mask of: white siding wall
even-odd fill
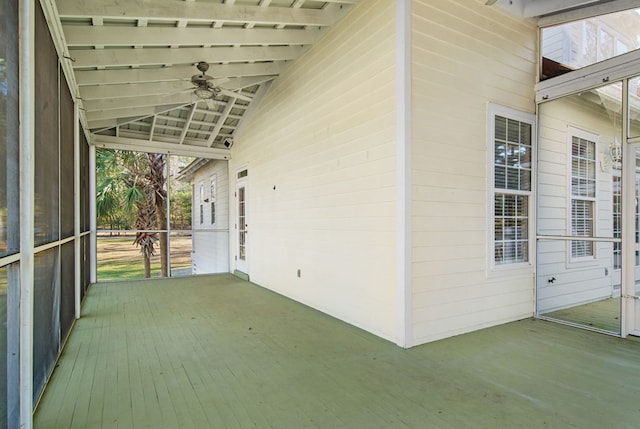
[[[616,134],[613,113],[608,114],[600,109],[597,104],[577,102],[579,97],[573,96],[566,100],[555,100],[540,106],[539,167],[538,229],[541,235],[570,235],[570,167],[571,163],[569,141],[570,127],[592,134],[597,143],[596,152],[596,170],[595,237],[612,237],[613,231],[612,208],[613,188],[610,168],[603,168],[603,157]],[[611,243],[603,242],[596,243],[596,256],[591,260],[571,261],[568,242],[544,240],[539,245],[537,280],[538,312],[543,313],[613,296],[613,249]],[[619,113],[616,126],[620,126]],[[618,127],[617,136],[621,133]]]
[[[211,161],[195,173],[192,183],[194,185],[192,222],[193,226],[193,249],[192,253],[193,269],[193,274],[208,274],[229,272],[229,186],[228,165],[227,161]],[[204,198],[210,200],[211,196],[210,186],[211,178],[215,175],[217,183],[216,214],[214,225],[211,221],[211,202],[203,202],[203,222],[200,224],[200,184],[204,184]]]
[[[230,167],[231,187],[235,186],[235,170],[242,165],[248,166],[247,214],[248,232],[248,272],[252,281],[391,340],[396,338],[395,239],[395,3],[388,0],[369,0],[361,2],[337,25],[275,81],[260,105],[236,137]],[[235,234],[232,234],[232,264],[235,253]]]
[[[498,275],[487,270],[491,259],[488,231],[491,225],[489,198],[487,154],[487,104],[491,102],[530,113],[535,111],[533,88],[536,69],[536,27],[532,24],[506,15],[480,1],[458,0],[414,0],[412,41],[413,79],[413,173],[413,343],[418,344],[533,315],[534,306],[533,267]]]

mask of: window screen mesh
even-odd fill
[[[0,76],[0,257],[19,252],[19,140],[18,114],[19,110],[18,61],[18,41],[16,37],[17,31],[17,2],[6,0],[2,0],[0,7],[2,11],[0,15]]]
[[[75,209],[74,204],[74,105],[72,97],[67,86],[66,79],[62,78],[60,81],[60,207],[61,239],[73,236],[75,227],[74,216]]]
[[[60,290],[60,312],[59,312],[61,336],[61,342],[65,339],[69,333],[75,317],[75,242],[69,242],[61,246]]]
[[[60,329],[59,318],[60,296],[60,290],[58,266],[58,249],[54,248],[47,251],[38,253],[35,257],[34,298],[34,318],[33,339],[34,343],[33,356],[33,401],[36,402],[52,369],[59,351],[60,341],[59,333]]]
[[[36,14],[35,43],[36,54],[35,59],[35,96],[36,100],[35,115],[35,240],[36,246],[59,240],[59,153],[58,138],[59,134],[58,121],[58,65],[57,56],[43,13]]]

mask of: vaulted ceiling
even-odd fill
[[[106,146],[142,150],[166,151],[203,157],[226,158],[228,153],[225,145],[274,79],[353,7],[359,0],[42,0],[65,69],[80,101],[83,122],[92,133],[94,143]],[[527,18],[533,18],[581,8],[634,2],[627,0],[475,0]],[[210,82],[217,92],[215,98],[204,100],[195,95],[191,76],[201,74],[196,68],[198,62],[208,62]]]

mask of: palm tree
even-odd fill
[[[161,273],[164,278],[168,275],[167,253],[167,233],[161,233],[158,239],[158,233],[148,231],[158,229],[163,230],[167,228],[165,207],[166,197],[164,169],[165,163],[165,155],[157,154],[147,154],[99,149],[96,154],[96,164],[98,181],[97,186],[96,204],[98,218],[113,224],[117,218],[123,216],[123,207],[125,213],[131,213],[135,207],[136,214],[134,228],[138,231],[133,243],[139,246],[144,260],[145,277],[149,278],[151,274],[151,258],[156,252],[156,243],[160,242],[161,268]]]

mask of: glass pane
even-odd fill
[[[628,132],[630,137],[640,137],[640,77],[635,77],[637,78],[630,79],[628,88],[629,94],[629,117]]]
[[[496,194],[494,205],[495,215],[494,234],[495,258],[494,260],[496,264],[526,262],[528,257],[528,251],[522,249],[528,248],[528,218],[526,214],[528,210],[528,197],[502,194]]]
[[[541,104],[539,108],[539,128],[537,186],[537,234],[546,238],[537,240],[537,267],[536,286],[538,315],[594,329],[620,334],[621,299],[620,248],[611,239],[619,237],[620,207],[620,163],[616,156],[615,145],[621,141],[622,130],[621,117],[622,94],[620,82],[600,88]],[[592,240],[568,239],[567,236],[583,236],[598,239]]]
[[[542,70],[541,80],[546,79],[620,55],[640,47],[640,9],[619,12],[567,23],[542,29],[541,38]]]
[[[582,270],[571,267],[566,261],[566,250],[567,242],[560,240],[538,240],[538,248],[537,303],[538,315],[590,328],[619,334],[621,330],[620,320],[621,310],[620,288],[615,285],[610,271],[602,269],[597,272],[592,269]],[[603,253],[611,254],[612,248],[612,242],[597,242],[598,254]]]

